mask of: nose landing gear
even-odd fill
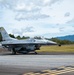
[[[35,54],[38,54],[36,51]]]

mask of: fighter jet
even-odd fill
[[[2,36],[2,42],[1,43],[4,49],[4,47],[7,48],[8,48],[8,50],[12,51],[12,54],[21,53],[26,53],[26,54],[30,52],[35,52],[33,53],[37,54],[36,50],[40,50],[40,47],[43,45],[55,45],[58,43],[44,39],[37,39],[31,38],[24,40],[20,40],[13,38],[12,39],[3,27],[0,27],[0,31]]]

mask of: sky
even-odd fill
[[[74,0],[0,0],[0,27],[4,27],[9,34],[10,34],[10,33],[15,35],[16,37],[17,35],[24,36],[28,36],[32,37],[37,36],[45,37],[49,38],[61,36],[72,35],[74,35]]]

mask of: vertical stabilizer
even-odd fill
[[[2,40],[4,41],[14,39],[12,38],[11,38],[3,27],[0,27],[0,31],[2,36]]]

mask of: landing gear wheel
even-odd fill
[[[27,51],[23,54],[28,54],[30,52]]]
[[[35,54],[38,54],[36,51]]]

